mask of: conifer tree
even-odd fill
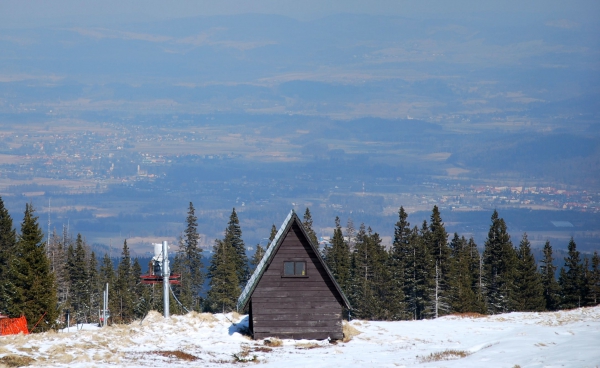
[[[60,306],[66,306],[68,302],[68,295],[70,286],[69,275],[67,268],[67,264],[66,253],[64,245],[64,237],[57,234],[56,230],[54,230],[49,242],[48,256],[49,256],[51,270],[55,276],[57,291],[57,301]]]
[[[273,224],[271,229],[269,239],[269,243],[267,245],[267,249],[268,249],[271,243],[275,238],[276,235],[278,231],[275,225]]]
[[[422,319],[433,315],[431,305],[432,295],[435,291],[435,263],[428,248],[430,232],[426,221],[424,221],[420,230],[416,225],[412,230],[410,235],[407,256],[404,263],[405,285],[404,290],[406,310],[409,318],[414,319]]]
[[[474,283],[473,277],[471,248],[465,238],[460,236],[454,232],[454,236],[450,244],[451,252],[451,256],[448,269],[448,291],[451,311],[460,313],[473,312],[478,312],[477,303],[477,296],[473,287]]]
[[[587,291],[588,289],[588,304],[592,306],[598,305],[600,302],[600,257],[597,251],[595,251],[592,257],[591,264],[591,269],[589,272],[589,276],[587,280],[588,284]]]
[[[580,257],[580,253],[576,248],[576,244],[573,238],[571,238],[568,247],[568,254],[565,259],[565,266],[561,268],[559,278],[559,283],[561,290],[561,307],[567,309],[580,307],[585,300],[584,287],[585,287],[584,270]]]
[[[255,252],[250,262],[252,266],[253,271],[254,271],[262,259],[265,253],[265,249],[260,244],[257,244]]]
[[[327,265],[344,293],[348,294],[349,293],[351,270],[351,255],[347,243],[344,239],[340,223],[340,219],[336,215],[335,222],[335,227],[332,239],[331,240],[331,244],[326,246],[323,250],[323,257]]]
[[[472,289],[475,296],[475,303],[471,312],[475,312],[485,314],[487,309],[485,303],[485,299],[483,283],[483,271],[482,258],[477,245],[472,236],[467,243],[469,258],[469,269],[471,274],[472,284]]]
[[[516,304],[515,306],[517,311],[541,311],[545,310],[545,306],[544,289],[540,275],[537,270],[537,266],[531,250],[530,242],[528,240],[526,232],[521,239],[517,253],[518,257],[517,270],[517,276],[515,284],[516,288],[515,298]]]
[[[303,220],[303,224],[306,232],[311,242],[316,246],[318,245],[318,239],[316,234],[312,226],[313,226],[313,222],[311,214],[309,208],[307,207],[304,214]]]
[[[390,261],[390,307],[391,313],[394,320],[409,318],[406,312],[404,289],[406,288],[405,281],[410,275],[406,273],[405,264],[410,257],[410,241],[411,233],[410,224],[407,220],[409,216],[401,205],[399,212],[399,218],[395,225],[393,241],[389,259]]]
[[[355,250],[352,257],[353,281],[352,290],[350,295],[355,315],[360,318],[369,319],[385,319],[389,318],[389,312],[386,303],[389,295],[387,295],[389,275],[387,267],[387,253],[381,244],[381,240],[378,234],[372,232],[371,227],[367,230],[362,223],[356,237],[356,241]]]
[[[443,222],[438,207],[434,205],[430,220],[430,244],[428,245],[432,255],[436,269],[435,278],[437,286],[436,289],[436,315],[443,315],[449,312],[448,299],[448,292],[447,275],[449,271],[450,255],[450,249],[447,242],[448,236]]]
[[[94,251],[91,251],[89,258],[88,265],[89,263],[88,272],[88,281],[90,293],[89,294],[90,315],[91,319],[95,321],[97,320],[96,315],[97,311],[102,308],[102,296],[99,278],[98,263]]]
[[[216,240],[213,249],[213,255],[210,263],[208,275],[210,279],[209,286],[209,290],[207,294],[207,307],[208,311],[225,313],[234,310],[236,305],[237,299],[240,293],[238,274],[236,267],[236,260],[238,260],[239,255],[230,242],[223,240]]]
[[[496,209],[491,218],[492,223],[487,236],[483,258],[485,289],[488,312],[492,314],[502,313],[513,311],[515,307],[514,302],[514,297],[516,270],[516,253],[509,236],[505,222],[498,214]]]
[[[349,249],[351,253],[354,251],[355,239],[356,233],[353,221],[350,217],[347,222],[346,228],[345,235]]]
[[[116,300],[118,309],[112,313],[118,315],[118,321],[126,323],[132,321],[134,317],[134,304],[133,306],[134,297],[133,293],[134,289],[132,265],[130,253],[126,239],[124,242],[121,258],[117,270],[117,277],[115,281],[115,292],[114,299]]]
[[[430,220],[430,224],[431,242],[430,249],[434,258],[435,262],[439,265],[440,273],[445,280],[446,268],[447,270],[450,254],[450,249],[447,242],[448,236],[443,222],[438,207],[434,205]]]
[[[546,241],[543,250],[544,257],[540,266],[540,272],[542,283],[544,299],[545,299],[545,309],[552,311],[560,309],[560,288],[555,276],[556,268],[553,264],[554,259],[552,254],[553,252],[549,241]]]
[[[237,274],[238,283],[238,289],[241,289],[247,282],[250,276],[248,260],[244,243],[242,239],[242,232],[237,214],[234,207],[230,216],[228,225],[225,231],[225,236],[223,241],[233,248],[235,252],[235,255],[227,258],[233,263]]]
[[[35,331],[40,332],[45,331],[54,327],[58,314],[56,290],[54,276],[50,270],[50,263],[46,254],[46,245],[43,241],[43,233],[34,214],[35,210],[31,204],[26,204],[23,222],[21,224],[21,231],[16,247],[14,263],[15,286],[18,290],[21,300],[16,301],[15,305],[19,310],[27,318],[29,331],[41,319]]]
[[[589,296],[589,288],[591,275],[590,264],[590,260],[588,257],[584,257],[583,268],[583,274],[582,299],[581,306],[588,306],[590,305]]]
[[[90,297],[90,289],[88,273],[88,264],[82,236],[78,233],[74,249],[72,244],[69,246],[67,254],[67,268],[69,276],[69,281],[70,285],[69,294],[70,305],[72,309],[71,314],[78,321],[87,321],[87,317],[90,312],[90,307],[89,303]]]
[[[12,317],[19,317],[20,309],[16,306],[16,302],[23,299],[14,283],[16,275],[11,265],[15,256],[17,239],[15,231],[13,227],[13,221],[8,211],[5,207],[2,199],[0,196],[0,313],[6,314]]]
[[[108,283],[109,300],[108,298],[108,305],[109,311],[116,314],[119,309],[120,304],[115,296],[117,295],[116,290],[116,278],[113,263],[109,255],[105,253],[100,266],[99,278],[101,294],[102,295]],[[100,300],[100,305],[103,305],[103,296]],[[114,316],[110,319],[113,320]]]
[[[423,221],[422,225],[413,238],[415,245],[416,302],[417,308],[416,319],[430,318],[435,316],[435,292],[436,270],[436,262],[433,256],[430,247],[431,243],[431,234],[430,229],[426,221]]]
[[[135,318],[143,318],[148,312],[151,309],[149,289],[142,284],[141,281],[142,270],[138,258],[136,257],[133,262],[131,270],[132,270],[133,296],[134,294],[133,309]]]
[[[200,295],[204,282],[204,274],[202,270],[202,250],[199,246],[199,235],[197,229],[197,218],[195,215],[195,209],[192,202],[190,202],[186,220],[186,228],[184,233],[184,237],[180,240],[180,250],[174,261],[173,269],[175,273],[181,274],[181,285],[177,286],[175,290],[179,300],[190,310],[200,311],[201,298]]]

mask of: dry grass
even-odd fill
[[[306,350],[318,348],[323,347],[323,346],[316,343],[298,343],[294,346],[298,349]]]
[[[193,355],[177,350],[175,351],[153,351],[152,354],[154,354],[162,356],[168,358],[176,358],[181,360],[190,361],[194,361],[199,359],[199,358]]]
[[[0,359],[0,364],[4,365],[8,367],[19,367],[28,366],[32,364],[35,360],[35,359],[29,357],[16,355],[8,355],[1,358]]]
[[[346,321],[343,321],[343,337],[342,341],[346,343],[347,342],[348,342],[354,337],[360,334],[361,334],[361,332]]]
[[[467,312],[463,313],[455,313],[448,315],[452,317],[465,318],[482,318],[487,316],[485,315],[474,312]]]
[[[239,363],[253,362],[257,362],[259,358],[255,355],[250,355],[250,353],[254,351],[247,346],[242,346],[242,350],[238,353],[233,354],[234,362]]]
[[[420,363],[432,362],[436,361],[449,360],[464,358],[470,355],[471,353],[466,351],[449,349],[444,351],[429,354],[428,356],[418,357]]]
[[[283,341],[277,338],[270,338],[264,340],[264,345],[271,347],[280,347],[283,345]]]
[[[273,350],[272,348],[266,347],[260,347],[260,346],[252,349],[253,352],[261,352],[265,353],[272,352]]]
[[[212,325],[212,323],[219,322],[219,321],[213,314],[209,313],[198,313],[193,311],[189,313],[189,316],[201,322],[206,322],[210,324],[208,325]]]

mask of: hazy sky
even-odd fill
[[[156,0],[135,0],[131,1],[113,0],[89,1],[71,0],[48,1],[44,0],[0,0],[0,27],[27,27],[45,25],[59,25],[65,23],[88,24],[112,22],[154,20],[194,16],[219,15],[249,13],[278,14],[301,19],[312,19],[338,13],[377,14],[413,17],[459,16],[483,12],[488,13],[553,14],[581,18],[593,21],[600,18],[600,0],[509,0],[495,1],[473,0],[421,0],[417,1],[399,0],[373,0],[369,1],[349,0],[333,0],[329,1],[315,0],[254,0],[250,1],[230,0],[209,1],[201,0],[164,1]]]

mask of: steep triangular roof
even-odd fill
[[[247,305],[253,292],[265,271],[280,247],[285,237],[295,222],[298,225],[307,241],[311,247],[342,299],[346,308],[351,309],[351,305],[323,259],[318,249],[318,246],[312,242],[299,218],[292,209],[281,226],[275,237],[269,246],[238,299],[237,306],[237,310],[243,310]]]

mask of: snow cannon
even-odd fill
[[[163,258],[163,249],[169,247],[165,244],[159,243],[153,243],[154,251],[154,255],[149,263],[148,274],[140,276],[142,284],[154,284],[163,283],[165,276],[167,276],[169,284],[180,284],[181,275],[169,272],[168,263],[168,256]],[[164,270],[167,270],[168,275],[165,275]]]

